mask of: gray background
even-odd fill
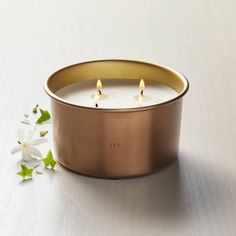
[[[236,54],[236,2],[232,0],[198,0],[194,1],[180,0],[148,0],[142,1],[128,0],[124,1],[104,0],[95,1],[69,0],[0,0],[0,107],[1,111],[0,136],[0,235],[113,235],[232,235],[236,235],[236,118],[235,68]],[[188,94],[184,100],[183,118],[179,160],[161,172],[147,177],[125,180],[101,180],[84,177],[67,171],[58,166],[56,173],[48,172],[27,183],[21,183],[16,176],[18,156],[11,157],[9,151],[15,144],[15,133],[23,113],[31,109],[37,103],[49,109],[49,100],[42,88],[43,82],[52,72],[67,65],[83,61],[103,58],[123,58],[147,61],[164,64],[180,71],[188,77],[191,86]]]

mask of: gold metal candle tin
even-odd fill
[[[177,157],[178,153],[181,119],[181,111],[183,95],[188,91],[188,82],[183,75],[172,69],[162,66],[137,61],[121,60],[103,60],[101,61],[91,61],[78,64],[67,67],[56,72],[46,81],[44,86],[47,93],[51,98],[51,102],[53,126],[53,133],[57,158],[60,163],[71,170],[90,176],[108,178],[118,178],[145,175],[153,172],[167,165]],[[76,105],[66,101],[55,95],[56,91],[65,86],[77,82],[94,79],[109,79],[112,78],[121,78],[138,79],[143,78],[149,80],[153,80],[167,85],[176,90],[180,94],[175,98],[163,103],[151,106],[125,109],[103,109],[89,108]]]

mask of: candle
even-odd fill
[[[112,109],[135,108],[133,107],[148,106],[153,105],[165,102],[172,99],[178,95],[176,91],[168,86],[149,80],[140,80],[126,79],[106,79],[102,80],[92,80],[81,82],[71,84],[62,88],[56,92],[57,96],[69,102],[80,106]]]
[[[183,97],[188,90],[188,82],[182,74],[168,67],[142,62],[126,60],[104,60],[85,62],[67,67],[59,70],[49,77],[44,86],[45,90],[51,98],[53,131],[55,146],[55,153],[59,162],[67,168],[86,175],[105,178],[119,178],[144,175],[154,172],[166,166],[177,158],[181,123],[181,112]]]

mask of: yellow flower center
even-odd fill
[[[28,148],[29,146],[29,144],[27,143],[22,143],[22,147],[24,148]]]

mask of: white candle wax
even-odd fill
[[[127,79],[103,79],[102,82],[102,86],[101,90],[102,94],[100,97],[96,96],[97,92],[96,86],[97,80],[91,80],[72,84],[64,87],[57,91],[56,94],[59,97],[69,102],[80,106],[89,107],[95,107],[97,102],[98,108],[115,108],[119,109],[126,108],[131,108],[154,105],[160,103],[170,100],[178,96],[178,93],[173,89],[168,86],[152,81],[144,80],[146,86],[144,90],[143,96],[141,99],[140,97],[139,80]]]

